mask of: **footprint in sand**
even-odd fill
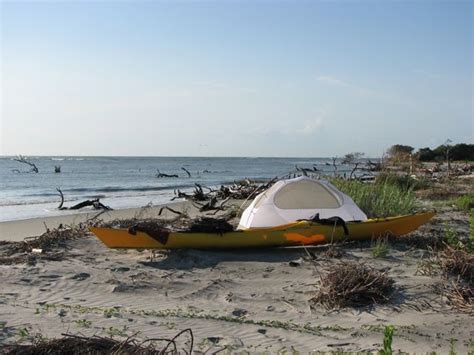
[[[248,314],[248,311],[244,309],[235,308],[237,309],[234,309],[234,311],[232,311],[232,315],[238,317],[242,317]]]
[[[38,278],[45,279],[57,279],[63,277],[60,275],[53,274],[49,275],[42,275],[38,276]]]
[[[86,273],[80,273],[76,274],[72,277],[70,278],[77,281],[82,281],[90,277],[90,274]]]

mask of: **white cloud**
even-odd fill
[[[332,76],[320,76],[316,79],[321,82],[329,85],[336,86],[350,87],[352,86],[348,83],[342,80]]]
[[[336,87],[341,87],[346,89],[351,92],[361,96],[370,97],[385,97],[384,93],[379,93],[369,89],[356,85],[350,83],[336,77],[325,75],[320,76],[316,80],[324,84]]]

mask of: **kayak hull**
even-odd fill
[[[206,233],[172,232],[168,233],[166,243],[162,243],[158,239],[143,232],[136,232],[132,234],[126,229],[118,229],[93,227],[89,229],[109,248],[144,249],[227,249],[313,245],[329,243],[333,241],[360,240],[376,238],[387,235],[400,236],[413,231],[433,217],[435,213],[423,213],[411,215],[369,220],[361,222],[347,222],[348,235],[346,235],[342,226],[325,225],[306,221],[302,221],[270,228],[263,228],[234,231],[220,234]]]

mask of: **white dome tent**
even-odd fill
[[[335,217],[339,217],[345,221],[362,221],[367,220],[367,217],[354,202],[350,197],[340,191],[328,181],[322,180],[315,180],[305,176],[292,179],[278,181],[272,187],[258,195],[246,210],[244,211],[239,224],[239,229],[258,228],[272,227],[296,221],[302,219],[310,219],[319,213],[319,218],[324,219]]]

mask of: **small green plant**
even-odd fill
[[[456,249],[457,249],[462,246],[462,244],[458,236],[458,233],[451,226],[450,227],[446,221],[444,224],[444,241],[450,246]]]
[[[166,327],[168,329],[172,330],[176,328],[176,323],[172,322],[161,322],[160,325],[162,325]]]
[[[472,338],[469,339],[468,350],[468,355],[474,355],[474,339]]]
[[[455,345],[457,340],[453,338],[451,338],[450,341],[450,348],[449,355],[455,355],[457,354],[455,350]]]
[[[40,333],[36,333],[33,338],[33,344],[38,344],[46,342],[48,339],[48,338],[44,336],[44,335]]]
[[[111,337],[118,336],[122,337],[126,337],[128,336],[126,331],[128,330],[128,327],[124,325],[122,329],[111,326],[104,331]]]
[[[45,311],[47,312],[51,311],[49,310],[55,311],[57,307],[56,306],[55,304],[46,304],[43,306]]]
[[[92,324],[92,322],[88,320],[84,319],[79,319],[81,320],[76,320],[74,321],[78,327],[89,328]]]
[[[103,313],[106,318],[119,317],[120,315],[119,308],[115,307],[111,307],[113,308],[108,308],[104,309]]]
[[[378,238],[375,242],[372,247],[372,255],[376,258],[384,258],[388,256],[389,252],[389,246],[388,242],[386,238]]]
[[[19,332],[18,334],[21,338],[25,338],[29,336],[29,334],[30,334],[28,329],[26,328],[21,328],[20,330],[19,328]]]
[[[458,209],[469,212],[474,209],[474,193],[469,193],[471,194],[467,194],[460,197],[455,200],[455,204]]]
[[[384,331],[383,348],[384,349],[379,352],[380,355],[392,355],[393,350],[392,349],[393,336],[394,330],[394,326],[390,325],[386,326]]]
[[[472,231],[473,225],[473,221],[474,217],[472,215],[470,220],[471,226],[471,232],[469,236],[463,242],[456,231],[445,222],[444,239],[445,243],[454,249],[459,250],[464,250],[471,253],[474,249],[474,236]]]

